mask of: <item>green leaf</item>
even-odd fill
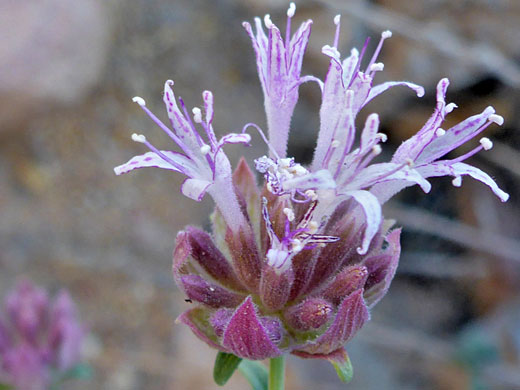
[[[12,386],[8,384],[4,383],[0,383],[0,390],[14,390]]]
[[[92,377],[92,369],[88,364],[80,363],[68,369],[61,377],[60,380],[62,381],[70,379],[80,379],[84,380],[89,379]]]
[[[215,382],[220,386],[224,386],[233,374],[239,365],[241,363],[242,359],[230,353],[218,352],[215,363],[214,367],[213,376]]]
[[[253,390],[268,390],[268,372],[267,368],[263,364],[258,361],[243,360],[239,367],[239,371],[241,372],[251,385]]]

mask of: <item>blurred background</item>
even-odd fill
[[[70,383],[68,388],[124,390],[139,389],[216,389],[211,373],[215,353],[173,320],[188,306],[171,279],[171,256],[176,232],[188,223],[208,228],[209,198],[198,204],[180,195],[181,176],[159,170],[142,170],[117,178],[111,169],[144,150],[129,138],[133,132],[143,133],[157,145],[172,145],[130,99],[139,94],[159,116],[164,116],[161,91],[166,78],[176,81],[176,91],[190,107],[201,105],[201,92],[207,88],[215,94],[217,132],[238,131],[248,121],[265,127],[262,96],[251,46],[240,22],[269,12],[274,22],[284,26],[287,0],[28,0],[0,2],[0,291],[2,295],[23,275],[52,290],[68,287],[91,331],[84,351],[95,371],[91,382]],[[452,82],[447,97],[461,107],[448,116],[450,125],[491,105],[506,119],[504,127],[491,126],[486,135],[494,140],[495,147],[472,158],[471,162],[492,175],[512,199],[504,205],[482,184],[465,178],[462,188],[453,188],[449,179],[434,179],[432,193],[426,197],[419,189],[408,189],[387,205],[385,215],[404,227],[403,252],[397,276],[389,293],[373,312],[373,319],[347,348],[355,369],[354,381],[346,388],[327,364],[289,358],[288,389],[520,389],[520,31],[520,2],[516,0],[396,0],[332,1],[297,1],[296,22],[313,17],[314,26],[302,73],[325,77],[327,61],[320,48],[333,42],[333,15],[343,14],[340,49],[344,55],[371,35],[375,44],[382,30],[391,29],[395,35],[385,45],[381,59],[386,66],[377,81],[406,79],[423,85],[428,93],[420,100],[406,89],[395,89],[368,105],[360,119],[373,111],[381,114],[384,132],[389,135],[387,154],[419,129],[434,109],[436,81],[447,75]],[[315,85],[303,85],[293,124],[289,154],[306,163],[311,159],[318,127],[319,91]],[[250,162],[265,152],[265,144],[255,137],[252,148],[228,147],[233,163],[243,152]],[[238,374],[229,382],[228,389],[246,389],[247,383]]]

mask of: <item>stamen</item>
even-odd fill
[[[341,16],[339,14],[334,17],[334,23],[336,26],[335,36],[334,39],[333,43],[333,47],[337,48],[339,43],[340,28]]]
[[[292,222],[295,218],[295,216],[293,210],[289,208],[285,208],[284,207],[283,212],[286,216],[289,221]]]
[[[381,154],[382,150],[382,147],[379,145],[374,145],[372,148],[372,154],[376,155],[376,156],[380,154]]]
[[[201,109],[197,107],[195,107],[192,109],[193,117],[194,122],[198,123],[202,123],[202,116]]]
[[[449,104],[445,106],[444,111],[445,114],[449,114],[450,113],[456,108],[458,108],[458,106],[454,103],[449,103]]]
[[[207,155],[211,150],[211,147],[208,145],[207,144],[203,145],[200,149],[200,150],[203,155]]]
[[[494,123],[495,123],[500,126],[503,125],[504,121],[504,119],[502,116],[495,114],[493,114],[489,116],[488,120]]]
[[[386,142],[388,138],[386,134],[384,133],[377,133],[376,136],[377,137],[381,140],[381,142],[385,143]]]
[[[435,135],[438,137],[444,136],[446,133],[445,129],[439,128],[435,131]]]
[[[266,27],[266,28],[271,29],[274,25],[271,19],[269,14],[266,14],[264,17],[264,23]]]
[[[142,143],[146,143],[146,137],[144,135],[140,134],[133,133],[131,137],[134,142]]]
[[[377,59],[379,55],[383,45],[384,40],[391,37],[392,35],[391,31],[387,30],[388,31],[384,31],[381,35],[381,38],[375,51],[367,67],[370,71],[370,69]]]
[[[295,12],[296,8],[296,6],[294,2],[291,2],[287,11],[287,16],[290,18],[294,17]]]
[[[484,137],[480,139],[480,143],[484,149],[484,150],[488,151],[488,150],[492,149],[493,145],[492,141],[488,138],[486,137]]]
[[[369,72],[373,72],[382,71],[384,70],[384,64],[382,63],[375,63],[370,66]]]
[[[136,103],[141,106],[141,107],[146,105],[146,103],[144,99],[138,96],[137,96],[133,98],[132,97],[132,101]]]
[[[312,201],[316,201],[318,198],[318,196],[314,190],[306,190],[305,193],[305,195],[309,197]]]
[[[452,185],[455,187],[461,187],[462,183],[462,177],[460,176],[456,176],[452,181]]]
[[[275,149],[269,142],[267,138],[262,130],[259,126],[254,123],[248,123],[242,128],[242,133],[246,133],[245,132],[249,126],[253,127],[257,130],[269,149],[277,159],[279,159],[279,155],[277,153]]]

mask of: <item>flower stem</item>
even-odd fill
[[[276,358],[270,359],[269,376],[269,385],[268,390],[284,390],[285,368],[285,356],[282,355]]]

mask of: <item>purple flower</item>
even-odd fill
[[[389,162],[373,162],[380,155],[387,136],[379,132],[378,114],[369,114],[361,131],[356,130],[356,116],[369,101],[394,86],[401,85],[411,88],[420,97],[424,95],[423,87],[403,81],[373,85],[375,75],[385,67],[376,60],[390,32],[383,32],[379,44],[364,70],[360,67],[367,45],[359,53],[355,48],[343,62],[337,49],[340,32],[340,16],[335,17],[336,32],[333,45],[325,45],[322,52],[331,59],[324,83],[313,77],[300,77],[301,63],[310,32],[311,21],[304,22],[291,39],[289,26],[296,7],[292,3],[288,12],[288,30],[285,42],[268,16],[264,20],[270,36],[265,35],[260,20],[256,19],[256,36],[248,22],[244,25],[253,42],[260,80],[263,88],[268,127],[268,139],[257,125],[247,124],[259,130],[271,153],[255,160],[256,170],[264,175],[264,184],[258,187],[253,173],[243,158],[233,174],[221,146],[226,143],[250,142],[246,134],[230,134],[217,143],[211,124],[213,113],[212,99],[205,98],[206,121],[202,120],[200,109],[194,109],[194,121],[205,129],[207,141],[199,136],[185,108],[178,109],[167,81],[165,99],[174,131],[170,130],[148,111],[141,98],[136,100],[160,127],[170,135],[184,153],[158,151],[141,136],[134,137],[152,150],[115,169],[118,174],[140,167],[155,166],[181,172],[189,177],[181,191],[197,201],[207,191],[215,198],[216,208],[212,216],[213,235],[191,226],[178,233],[173,259],[173,273],[176,283],[195,305],[179,317],[179,321],[189,326],[198,337],[214,348],[248,359],[272,358],[289,352],[305,358],[329,359],[335,365],[348,359],[344,346],[370,317],[369,311],[386,293],[395,274],[400,254],[400,229],[391,229],[391,224],[383,219],[381,205],[403,188],[417,184],[427,193],[432,188],[427,178],[448,175],[454,177],[453,184],[460,187],[462,175],[469,175],[489,186],[503,202],[509,198],[487,174],[463,162],[475,153],[492,148],[490,139],[482,138],[478,147],[458,158],[444,159],[445,155],[477,135],[492,123],[502,124],[503,120],[491,107],[446,130],[441,128],[443,120],[456,106],[444,103],[448,79],[441,80],[437,89],[437,106],[433,115],[416,135],[402,144]],[[312,164],[306,168],[285,154],[291,117],[298,97],[298,85],[309,80],[317,81],[322,90],[319,134]]]
[[[80,351],[86,330],[79,321],[75,306],[67,292],[63,291],[59,293],[58,297],[51,303],[45,290],[35,286],[29,281],[23,280],[8,295],[5,302],[5,315],[0,314],[0,382],[6,382],[21,390],[45,390],[49,388],[53,375],[61,375],[78,363],[80,359]]]

